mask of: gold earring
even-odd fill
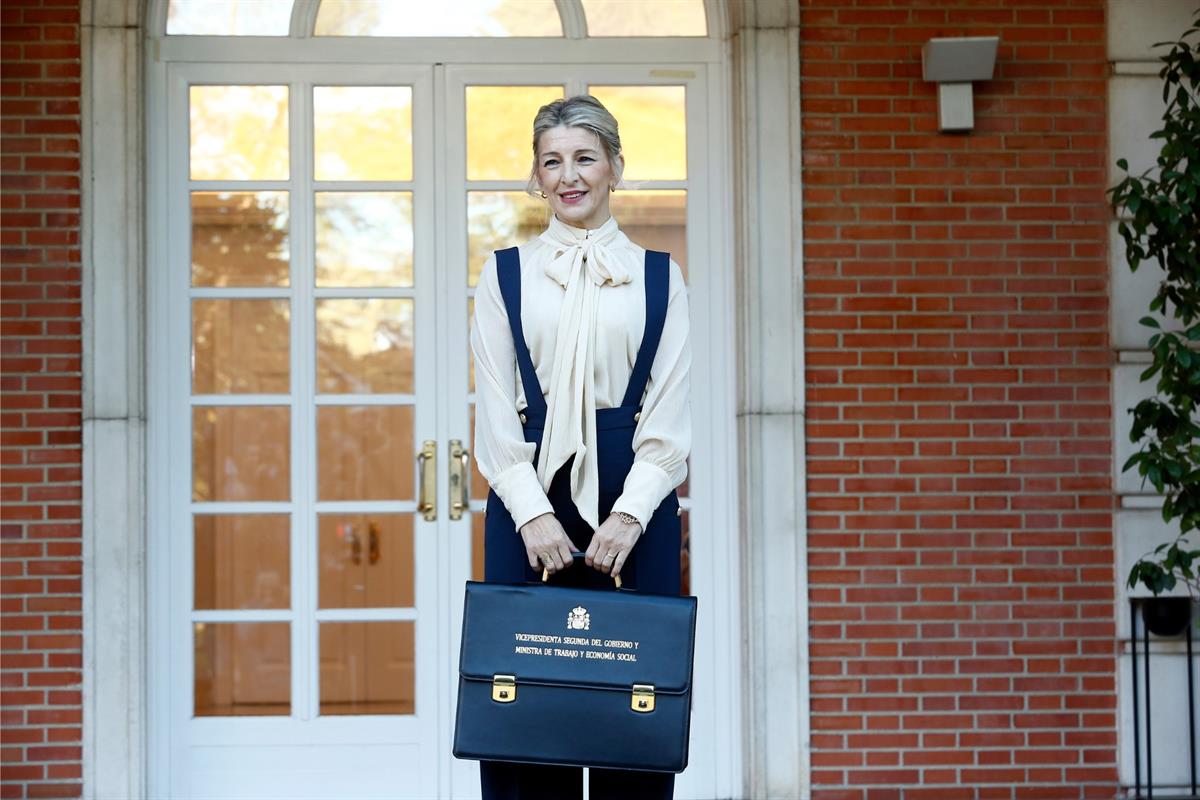
[[[614,185],[610,185],[610,193],[611,193],[615,192],[616,188],[616,186]]]
[[[539,194],[542,199],[546,199],[547,198],[547,194],[543,191],[539,191]]]

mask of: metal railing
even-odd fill
[[[1187,597],[1165,598],[1130,598],[1130,633],[1135,784],[1131,800],[1153,800],[1155,796],[1153,765],[1151,649],[1151,634],[1164,638],[1178,638],[1182,635],[1186,641],[1187,700],[1186,711],[1189,752],[1190,794],[1158,794],[1158,800],[1188,800],[1199,798],[1196,756],[1196,698],[1193,662],[1192,599]],[[1142,754],[1143,733],[1139,711],[1141,690],[1145,696],[1144,706],[1145,780],[1143,785]],[[1141,649],[1139,653],[1139,619],[1141,632]],[[1139,666],[1143,680],[1139,682]],[[1176,783],[1171,789],[1179,789]]]

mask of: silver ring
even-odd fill
[[[608,562],[611,559],[615,559],[615,554],[611,553],[610,553],[605,557],[604,562]]]
[[[540,562],[541,561],[547,564],[553,563],[549,554],[545,553],[541,553],[538,557]]]

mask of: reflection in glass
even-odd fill
[[[315,194],[316,256],[316,285],[322,287],[411,287],[413,283],[413,209],[411,192],[320,192]]]
[[[612,215],[617,218],[622,231],[634,242],[644,248],[668,252],[680,266],[686,279],[687,273],[687,192],[682,190],[641,190],[629,191],[619,190],[611,196],[610,207]]]
[[[368,514],[360,515],[320,514],[318,518],[318,532],[319,608],[377,608],[412,607],[414,603],[414,548],[412,515],[406,514]]]
[[[316,180],[412,180],[412,91],[410,86],[315,86],[313,90],[314,150],[314,172]]]
[[[415,624],[410,621],[374,621],[370,622],[322,622],[319,626],[320,680],[320,715],[369,714],[415,714]]]
[[[286,180],[289,176],[288,141],[288,86],[240,85],[223,86],[194,85],[190,87],[190,177],[194,180]]]
[[[195,515],[194,520],[194,607],[199,610],[228,609],[284,609],[289,607],[290,587],[289,536],[291,519],[285,514],[222,515]]]
[[[166,28],[167,35],[225,35],[288,36],[293,0],[170,0]]]
[[[582,0],[589,36],[601,37],[614,36],[707,36],[707,27],[704,0],[640,0],[633,2],[626,0]]]
[[[410,500],[414,498],[415,451],[413,444],[413,406],[319,406],[317,410],[318,450],[318,500]]]
[[[485,261],[496,250],[520,244],[540,234],[549,223],[549,211],[545,201],[521,191],[468,191],[467,213],[468,217],[468,286],[476,286]]]
[[[681,596],[691,595],[690,572],[690,511],[684,510],[681,517]]]
[[[191,280],[194,286],[219,287],[287,287],[289,280],[289,217],[287,192],[191,192],[192,254]]]
[[[474,457],[471,458],[471,484],[470,495],[472,499],[482,500],[487,499],[490,487],[488,483],[479,470],[478,463]],[[470,427],[473,438],[475,429],[476,405],[472,402],[469,407]]]
[[[526,180],[529,176],[533,161],[531,123],[540,107],[563,96],[563,86],[467,86],[466,93],[467,180]]]
[[[289,497],[290,432],[289,427],[290,409],[285,406],[195,406],[192,410],[192,433],[193,501],[286,501]]]
[[[289,307],[287,299],[202,299],[192,301],[192,391],[196,394],[225,393],[285,393],[289,391]]]
[[[623,181],[651,180],[684,180],[687,175],[685,86],[592,86],[588,89],[619,121],[622,147],[625,163]]]
[[[195,622],[194,627],[194,700],[196,716],[277,716],[290,714],[290,624],[286,622]]]
[[[471,516],[472,522],[471,545],[471,559],[470,580],[485,581],[485,515],[481,512],[473,512]]]
[[[317,366],[317,391],[325,393],[413,393],[413,301],[409,299],[332,299],[316,301]]]
[[[562,27],[554,0],[447,0],[441,3],[400,2],[396,0],[322,0],[316,21],[315,35],[348,36],[450,36],[495,37],[518,36],[562,36]]]

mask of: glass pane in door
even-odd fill
[[[468,180],[524,180],[528,178],[532,165],[532,123],[539,107],[563,96],[563,86],[467,86],[466,91],[466,131],[467,135],[466,172]]]
[[[286,514],[196,514],[194,518],[194,608],[198,610],[237,609],[287,609],[290,605],[290,516]]]
[[[413,500],[415,492],[414,471],[413,406],[352,406],[326,405],[317,408],[317,450],[318,500],[326,501]]]
[[[196,716],[285,716],[290,714],[291,661],[290,656],[290,624],[285,622],[196,622],[193,627],[194,643],[194,712]]]
[[[320,192],[315,195],[316,223],[316,285],[320,287],[409,287],[413,286],[413,209],[411,192],[357,192]]]
[[[290,497],[290,409],[285,406],[195,406],[192,410],[192,496],[195,501],[284,501]]]
[[[414,385],[413,373],[414,363],[414,300],[404,298],[380,299],[354,299],[318,299],[316,306],[318,391],[332,393],[412,393]]]
[[[208,287],[281,287],[289,284],[289,222],[288,193],[275,191],[238,192],[222,191],[198,191],[191,193],[191,265],[192,285]]]
[[[412,179],[412,89],[407,86],[317,86],[313,91],[314,178],[319,181],[407,181]]]
[[[415,556],[412,514],[319,514],[318,519],[318,554],[319,608],[380,608],[413,607],[415,603]]]
[[[289,176],[288,139],[288,86],[195,85],[190,88],[190,176],[192,180],[286,180]]]
[[[254,393],[285,393],[289,392],[290,321],[289,302],[284,299],[200,299],[192,301],[192,391],[197,394]]]
[[[619,120],[622,148],[625,161],[623,180],[682,180],[687,179],[685,86],[608,86],[592,85],[588,90]]]
[[[321,715],[376,714],[415,714],[415,627],[412,621],[388,621],[342,622],[321,622],[319,627],[320,647],[320,711]]]

